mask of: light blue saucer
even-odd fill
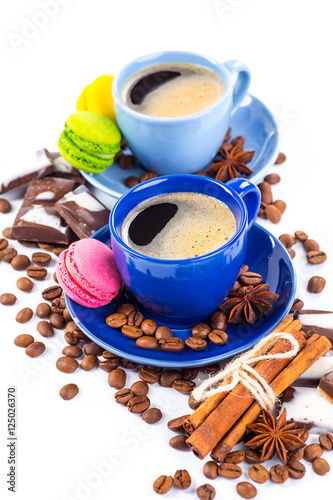
[[[248,245],[245,262],[251,270],[260,273],[263,277],[263,281],[269,283],[271,292],[279,294],[279,298],[274,305],[269,314],[260,318],[253,324],[237,325],[230,324],[227,329],[228,341],[224,346],[217,346],[209,341],[204,351],[196,352],[186,347],[183,351],[176,353],[168,353],[161,350],[151,351],[137,347],[135,342],[125,337],[120,331],[108,327],[105,322],[106,317],[114,312],[119,304],[129,300],[115,299],[108,305],[93,309],[83,307],[65,296],[68,309],[74,321],[87,336],[107,350],[127,359],[143,364],[165,367],[176,367],[181,368],[208,365],[233,356],[251,347],[258,341],[273,330],[288,313],[293,303],[296,287],[296,278],[292,262],[285,248],[274,236],[261,226],[255,223],[248,234]],[[110,245],[109,227],[105,226],[96,233],[94,237],[105,244]],[[188,330],[173,330],[174,335],[185,339],[192,334]]]
[[[264,173],[275,161],[278,155],[278,132],[277,125],[273,116],[269,110],[260,100],[248,93],[241,105],[231,118],[232,138],[242,134],[246,139],[245,149],[250,151],[254,150],[255,154],[253,159],[248,165],[254,172],[247,178],[256,184],[264,178]],[[133,175],[140,178],[145,170],[137,164],[133,169],[125,170],[120,167],[118,162],[115,162],[103,172],[98,174],[91,174],[81,171],[82,174],[89,183],[95,187],[111,196],[118,198],[129,190],[124,182],[128,176]],[[129,153],[128,149],[124,152]]]

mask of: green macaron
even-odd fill
[[[61,134],[58,143],[59,152],[72,166],[90,173],[97,173],[102,172],[113,163],[115,155],[120,149],[121,134],[116,124],[112,121],[104,116],[86,111],[81,111],[71,114],[65,124],[65,128]]]

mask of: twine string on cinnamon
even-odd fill
[[[271,347],[284,338],[290,343],[291,347],[288,351],[282,353],[274,354],[266,353],[256,357],[256,353],[267,343],[267,337],[258,342],[251,350],[237,357],[232,361],[222,370],[215,375],[202,382],[192,393],[192,395],[196,401],[201,402],[207,399],[211,396],[220,392],[231,391],[240,383],[248,390],[254,399],[258,401],[259,405],[269,412],[274,406],[276,397],[273,391],[269,385],[264,379],[251,365],[257,364],[260,361],[278,359],[293,358],[297,353],[299,349],[299,345],[296,339],[290,333],[277,332],[270,335],[270,343],[268,347]]]

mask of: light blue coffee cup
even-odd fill
[[[229,126],[230,117],[239,106],[247,92],[250,81],[250,72],[244,64],[236,60],[229,60],[222,64],[212,59],[192,52],[176,51],[165,51],[151,54],[141,57],[126,65],[114,79],[112,89],[117,121],[120,129],[137,160],[147,169],[159,175],[193,173],[203,169],[211,163],[221,144]],[[173,118],[152,117],[138,112],[128,107],[122,98],[122,90],[126,81],[136,73],[149,67],[168,62],[183,62],[197,64],[214,71],[224,81],[225,91],[222,97],[212,106],[201,112],[188,116]],[[234,84],[232,79],[234,73],[239,73]]]

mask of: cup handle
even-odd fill
[[[251,182],[243,178],[235,178],[228,181],[227,185],[236,191],[238,195],[242,198],[247,208],[248,214],[248,229],[252,226],[257,216],[259,208],[261,201],[261,195],[259,190],[257,186]]]
[[[231,114],[232,116],[241,103],[245,96],[248,90],[250,83],[251,78],[251,74],[247,66],[241,62],[236,60],[229,60],[223,63],[223,64],[231,74],[238,73],[238,76],[233,86],[233,102],[232,107]]]

